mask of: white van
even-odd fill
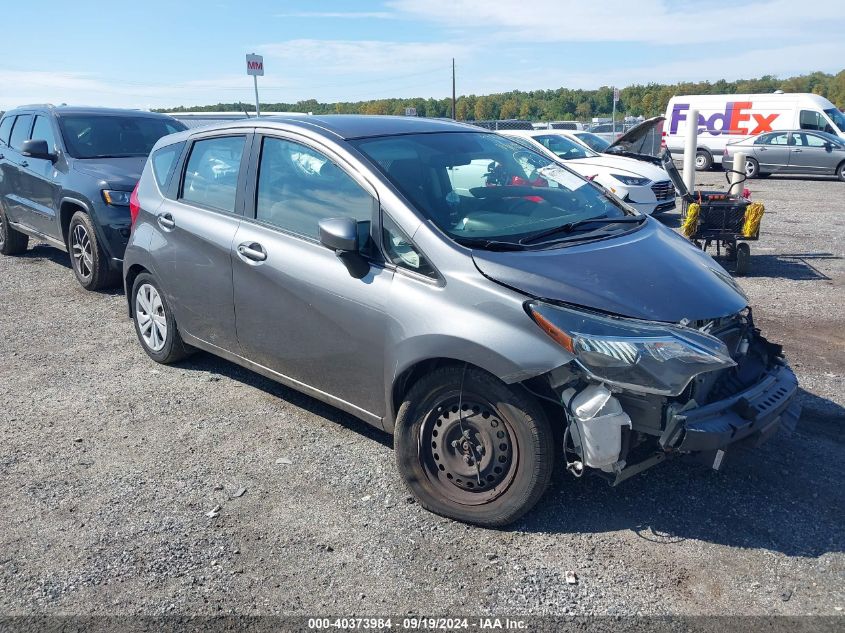
[[[668,103],[663,134],[663,141],[676,158],[683,155],[689,110],[698,109],[698,146],[695,164],[697,170],[705,170],[716,164],[721,164],[722,156],[727,143],[768,131],[802,129],[826,131],[845,139],[845,115],[824,97],[809,93],[783,93],[779,91],[771,94],[689,95],[672,97]]]

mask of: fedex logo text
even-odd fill
[[[716,112],[709,117],[699,114],[698,118],[699,134],[706,132],[714,136],[735,134],[736,135],[753,135],[765,132],[772,131],[772,125],[779,114],[764,114],[749,112],[753,107],[753,102],[745,101],[743,102],[728,102],[724,112]],[[687,120],[687,113],[691,104],[676,103],[673,107],[670,124],[670,134],[677,134],[679,123]]]

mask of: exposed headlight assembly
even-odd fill
[[[526,308],[530,316],[549,336],[574,355],[577,363],[595,380],[640,392],[674,396],[679,395],[694,377],[702,373],[731,367],[735,365],[725,344],[717,338],[699,331],[683,327],[601,315],[540,302],[527,302]]]
[[[651,182],[648,178],[629,176],[617,174],[610,174],[613,178],[619,181],[625,185],[632,186],[643,186],[648,184]]]

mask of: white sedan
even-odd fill
[[[554,159],[565,161],[567,166],[584,177],[595,180],[624,201],[644,214],[658,213],[675,209],[675,188],[664,170],[656,165],[631,158],[596,153],[584,145],[555,130],[508,130],[498,132],[510,138],[521,140],[538,149]]]

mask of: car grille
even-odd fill
[[[651,188],[655,195],[658,201],[667,200],[675,197],[675,192],[673,184],[668,180],[662,181],[653,184]]]

